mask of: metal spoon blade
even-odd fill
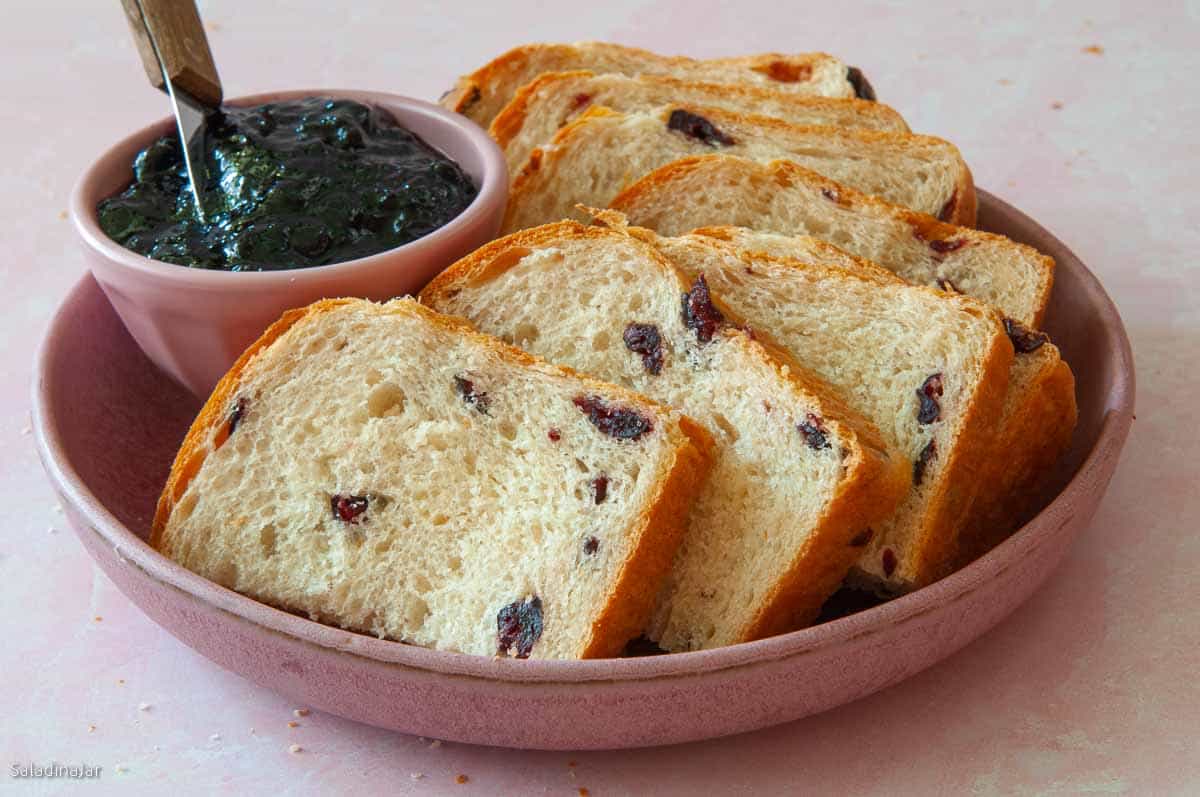
[[[199,218],[204,222],[205,216],[201,195],[207,175],[204,154],[204,135],[208,109],[188,95],[174,88],[168,79],[168,91],[178,130],[190,188]]]

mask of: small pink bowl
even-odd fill
[[[94,281],[86,276],[68,296],[46,335],[36,361],[33,420],[42,461],[85,548],[117,586],[152,619],[215,662],[299,703],[374,725],[440,739],[523,748],[600,749],[676,743],[745,731],[823,711],[890,686],[949,656],[997,624],[1051,576],[1076,536],[1085,529],[1107,487],[1130,427],[1134,400],[1134,370],[1129,344],[1117,311],[1094,276],[1064,245],[1030,219],[986,192],[980,192],[980,226],[1035,246],[1059,262],[1047,327],[1076,373],[1080,420],[1069,453],[1045,481],[1045,508],[1013,537],[960,571],[924,589],[848,617],[768,639],[699,652],[639,658],[577,661],[498,659],[436,651],[348,632],[272,608],[203,579],[160,555],[146,543],[157,499],[174,454],[200,403],[154,368],[130,337]]]
[[[435,231],[411,243],[371,256],[322,267],[269,272],[228,272],[190,268],[159,262],[129,251],[107,237],[98,225],[96,206],[99,200],[114,195],[129,184],[134,155],[154,140],[173,131],[174,120],[164,119],[135,133],[105,152],[83,176],[70,197],[70,214],[82,242],[87,264],[136,342],[155,364],[198,396],[207,395],[245,347],[286,310],[329,297],[352,296],[381,300],[416,292],[445,267],[497,235],[507,201],[508,175],[502,153],[487,133],[466,118],[426,102],[390,94],[337,89],[272,92],[231,100],[230,105],[248,105],[313,96],[331,96],[364,102],[389,110],[401,124],[459,164],[479,186],[478,196],[459,216]]]

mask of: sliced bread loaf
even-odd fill
[[[705,83],[658,75],[627,76],[618,74],[598,74],[588,71],[545,73],[520,89],[492,123],[489,132],[505,152],[511,176],[518,174],[533,150],[550,142],[558,130],[591,106],[603,106],[619,112],[647,111],[673,103],[686,103],[734,112],[770,116],[796,125],[844,127],[909,132],[907,125],[897,112],[884,104],[858,99],[841,99],[799,95],[750,85]]]
[[[688,507],[708,468],[710,439],[695,423],[632,392],[553,367],[404,298],[382,305],[360,300],[328,300],[288,313],[245,353],[218,385],[183,442],[158,506],[150,543],[158,550],[198,574],[267,603],[343,627],[423,646],[474,654],[545,658],[614,656],[641,631],[678,545]]]
[[[423,291],[420,299],[440,311],[465,316],[480,328],[546,358],[632,388],[675,407],[708,426],[716,440],[714,468],[688,519],[689,527],[647,634],[669,651],[694,650],[754,639],[809,623],[845,575],[869,535],[867,529],[887,518],[907,487],[912,465],[884,445],[877,430],[788,358],[754,339],[700,281],[690,280],[649,245],[619,231],[562,222],[525,231],[491,243],[446,270]]]
[[[486,128],[521,87],[543,73],[585,69],[600,73],[662,75],[714,83],[752,85],[801,95],[875,99],[874,91],[861,71],[823,53],[781,54],[770,53],[743,57],[704,60],[663,56],[645,50],[602,42],[584,42],[573,44],[529,44],[512,49],[470,74],[463,77],[440,99],[444,106],[465,115]]]
[[[647,112],[619,113],[595,106],[559,131],[548,146],[534,150],[513,184],[504,227],[510,231],[568,217],[577,203],[599,207],[609,204],[617,195],[648,173],[677,159],[715,151],[767,162],[785,157],[834,179],[909,207],[970,225],[975,219],[975,196],[970,173],[954,146],[939,139],[902,133],[793,125],[772,118],[736,114],[709,108],[676,104]]]
[[[830,241],[846,251],[882,265],[912,283],[955,290],[994,305],[1006,315],[1029,327],[1040,328],[1053,285],[1054,261],[1033,249],[998,235],[951,225],[862,193],[785,159],[764,163],[721,154],[681,159],[646,175],[615,198],[609,206],[626,214],[630,223],[650,228],[664,235],[681,234],[702,226],[728,225],[789,235],[810,235]]]
[[[1014,353],[998,314],[974,300],[908,284],[883,269],[872,266],[859,270],[805,263],[737,249],[731,244],[698,234],[663,238],[645,229],[629,227],[624,231],[652,244],[692,276],[704,275],[716,295],[801,363],[840,391],[850,405],[874,422],[890,445],[902,452],[912,469],[913,487],[891,519],[874,527],[851,578],[890,594],[923,586],[950,571],[958,557],[958,537],[993,451],[994,431],[1003,403]],[[620,214],[601,213],[601,220],[621,230]]]

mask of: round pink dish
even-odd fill
[[[416,292],[445,267],[497,235],[507,201],[508,174],[502,153],[485,131],[464,117],[423,101],[380,92],[317,89],[267,93],[230,100],[229,105],[247,105],[313,96],[330,96],[360,101],[389,110],[400,124],[455,161],[473,178],[480,191],[472,203],[449,223],[416,241],[372,256],[321,267],[265,272],[231,272],[190,268],[156,261],[129,251],[107,237],[97,223],[96,202],[120,191],[129,183],[134,155],[154,140],[175,130],[169,118],[136,132],[102,154],[76,185],[70,200],[70,216],[83,245],[86,263],[132,336],[151,361],[198,396],[206,396],[240,353],[286,310],[324,298],[350,296],[381,300]]]
[[[159,371],[141,351],[92,277],[83,278],[63,304],[38,354],[34,388],[34,420],[40,455],[82,544],[121,590],[156,622],[218,664],[294,700],[354,720],[423,736],[480,744],[547,749],[618,748],[676,743],[746,731],[824,711],[896,683],[953,653],[1001,621],[1051,575],[1074,538],[1087,526],[1109,482],[1131,423],[1134,397],[1133,362],[1121,319],[1099,283],[1062,243],[1021,213],[981,191],[980,226],[1033,245],[1058,260],[1057,280],[1047,326],[1076,373],[1080,420],[1069,455],[1047,479],[1049,502],[1040,514],[1017,534],[973,564],[931,586],[878,607],[811,628],[751,643],[694,653],[613,660],[551,661],[484,658],[429,650],[331,628],[263,605],[203,579],[159,555],[145,543],[157,498],[178,444],[200,404]]]

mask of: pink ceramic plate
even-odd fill
[[[149,364],[91,277],[80,281],[59,311],[38,356],[33,398],[40,455],[84,546],[121,590],[154,620],[215,662],[300,703],[373,725],[450,740],[515,747],[561,749],[634,747],[688,741],[755,729],[832,708],[896,683],[958,650],[1000,621],[1052,573],[1075,536],[1088,524],[1112,474],[1131,422],[1134,391],[1131,351],[1119,316],[1098,282],[1066,247],[1022,213],[981,191],[980,227],[1008,235],[1056,257],[1059,272],[1047,326],[1077,375],[1080,421],[1071,452],[1048,485],[1054,500],[1018,534],[970,566],[925,589],[864,612],[791,634],[710,651],[633,659],[578,661],[497,660],[428,650],[330,628],[265,606],[194,576],[145,545],[154,505],[175,451],[199,403]]]

